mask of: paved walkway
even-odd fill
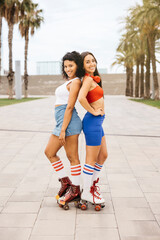
[[[101,174],[101,189],[106,200],[106,206],[101,212],[95,212],[92,206],[86,211],[82,211],[71,205],[69,211],[65,211],[58,207],[54,198],[58,190],[57,177],[48,161],[44,155],[44,150],[54,124],[53,111],[54,97],[19,104],[0,108],[0,240],[95,240],[99,239],[104,240],[160,240],[160,110],[141,104],[135,102],[129,101],[123,96],[105,96],[106,119],[104,125],[109,155]],[[79,139],[79,148],[80,158],[83,164],[85,155],[85,145],[83,133]],[[64,150],[60,150],[60,155],[66,166],[69,174],[69,164],[65,156]],[[78,111],[82,118],[84,111],[78,104]]]

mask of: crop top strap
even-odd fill
[[[77,77],[76,78],[69,80],[65,82],[66,86],[74,80],[76,79],[80,79]]]

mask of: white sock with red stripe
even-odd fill
[[[64,171],[64,166],[61,160],[59,160],[57,161],[52,163],[52,165],[54,169],[57,173],[59,178],[62,178],[67,176],[65,170]]]
[[[80,181],[81,171],[81,166],[79,163],[78,165],[70,166],[71,170],[71,180],[73,185],[80,185]]]
[[[97,179],[99,174],[103,166],[104,165],[101,165],[97,163],[95,163],[94,168],[92,181],[98,180]]]
[[[90,190],[90,188],[92,184],[93,170],[94,172],[94,166],[88,165],[90,164],[85,164],[83,170],[83,190],[91,191]]]

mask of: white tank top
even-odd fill
[[[67,85],[71,82],[76,79],[80,79],[77,77],[76,78],[66,81],[65,83],[56,88],[55,93],[56,98],[55,105],[63,105],[68,103],[69,93],[68,88],[67,90]]]

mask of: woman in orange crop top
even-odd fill
[[[84,52],[81,54],[83,61],[83,66],[85,73],[82,86],[80,90],[78,99],[81,104],[87,111],[83,119],[82,123],[83,131],[85,135],[86,143],[86,157],[85,164],[83,170],[83,191],[81,195],[82,203],[83,201],[82,208],[83,209],[87,208],[86,202],[90,202],[95,204],[99,204],[99,209],[95,209],[100,211],[100,208],[104,206],[105,201],[98,189],[96,185],[99,180],[99,174],[108,155],[107,150],[106,142],[102,125],[105,117],[104,108],[104,102],[103,91],[100,77],[97,68],[97,63],[96,59],[92,53],[88,52]]]

